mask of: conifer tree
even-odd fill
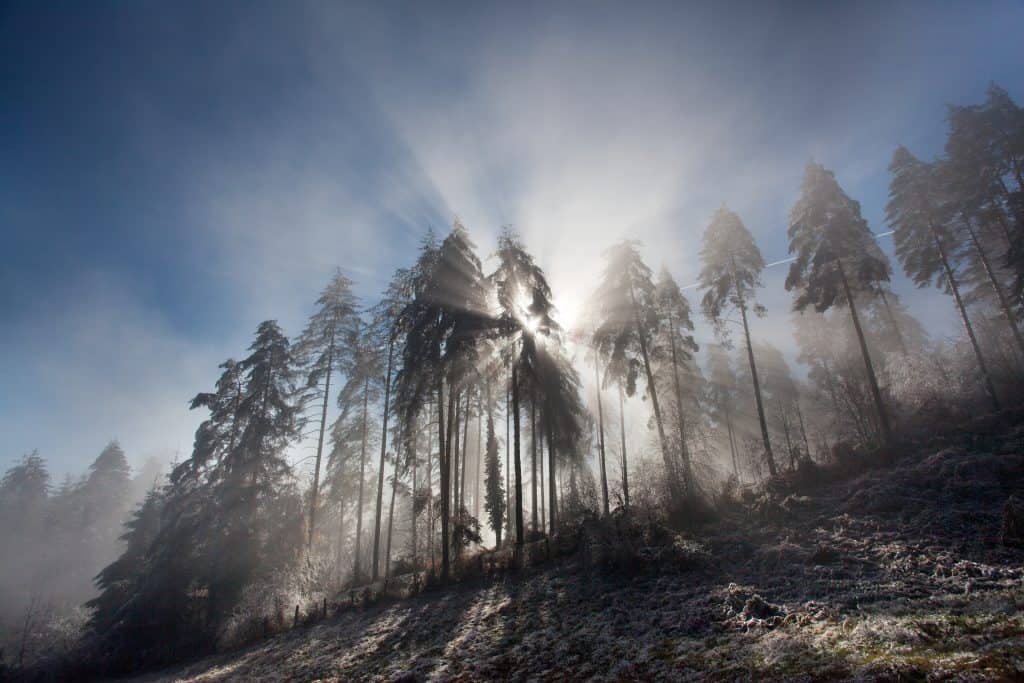
[[[634,395],[638,370],[643,369],[646,380],[646,392],[651,401],[670,493],[674,502],[679,503],[682,495],[678,474],[670,453],[652,365],[652,340],[660,325],[655,289],[650,270],[642,260],[638,251],[639,243],[635,241],[624,241],[605,252],[606,266],[596,296],[599,304],[598,323],[594,338],[594,345],[605,359],[606,375],[625,385],[626,394]]]
[[[662,268],[656,287],[656,301],[660,322],[657,338],[660,355],[664,356],[667,345],[672,374],[672,384],[675,400],[676,419],[682,464],[682,482],[685,493],[690,494],[693,490],[693,471],[690,452],[687,442],[686,417],[682,381],[680,375],[685,365],[693,359],[693,354],[700,349],[693,336],[694,325],[692,321],[690,304],[667,269]]]
[[[485,495],[484,504],[485,510],[488,514],[488,522],[496,537],[496,549],[501,547],[502,530],[506,508],[506,496],[501,474],[501,467],[498,443],[494,427],[493,406],[488,405],[486,448],[484,459],[485,467]]]
[[[877,291],[878,283],[889,281],[890,269],[888,262],[874,244],[874,237],[861,215],[859,203],[853,200],[841,189],[832,172],[813,162],[808,164],[801,188],[801,195],[791,211],[788,233],[790,243],[788,251],[796,257],[790,267],[785,284],[787,291],[796,291],[793,310],[802,311],[811,306],[821,313],[836,305],[847,308],[854,324],[883,441],[889,445],[892,440],[890,422],[858,314],[856,297]]]
[[[957,277],[957,266],[964,256],[964,251],[955,239],[952,229],[953,205],[942,196],[942,185],[936,168],[917,159],[902,145],[895,152],[889,169],[893,176],[890,188],[890,198],[886,208],[888,221],[894,232],[895,251],[907,274],[919,286],[926,286],[937,278],[953,297],[979,366],[983,382],[994,409],[999,410],[1000,404],[990,374],[964,303]]]
[[[350,336],[352,326],[357,319],[355,298],[352,293],[352,283],[339,269],[317,300],[317,309],[311,317],[297,344],[297,353],[306,375],[306,389],[319,392],[320,416],[317,445],[310,499],[307,547],[311,552],[315,532],[322,456],[327,422],[327,409],[331,397],[330,390],[332,377],[345,363],[344,355],[348,352],[343,342]]]
[[[770,475],[776,475],[776,466],[770,440],[761,390],[749,328],[748,310],[752,307],[756,314],[763,315],[764,308],[755,302],[754,290],[761,285],[760,276],[765,266],[760,252],[751,235],[738,216],[723,205],[715,214],[705,232],[701,256],[703,266],[699,278],[701,285],[706,291],[702,300],[702,308],[705,315],[715,326],[720,336],[727,340],[724,324],[727,311],[734,308],[740,312],[765,456]]]

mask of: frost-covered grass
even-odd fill
[[[576,555],[515,574],[500,573],[397,602],[350,609],[310,627],[301,627],[250,647],[147,677],[151,681],[290,680],[619,680],[1024,679],[1024,551],[998,543],[1002,505],[1024,482],[1024,459],[1019,432],[975,446],[949,445],[906,460],[893,469],[869,471],[853,479],[755,501],[699,532],[671,544],[699,562],[665,562],[664,546],[639,553],[640,563],[599,569]]]

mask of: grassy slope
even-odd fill
[[[993,436],[925,450],[926,456],[905,458],[895,469],[873,471],[841,482],[816,486],[815,495],[766,498],[732,513],[693,539],[704,545],[706,561],[685,570],[653,562],[629,572],[596,570],[569,559],[521,575],[486,579],[396,603],[352,610],[309,628],[301,628],[247,648],[146,677],[145,680],[303,679],[468,680],[503,678],[560,680],[593,677],[615,680],[658,679],[923,679],[1024,679],[1024,552],[998,544],[1001,509],[1010,494],[1024,489],[1024,452],[1021,429],[1010,429]]]

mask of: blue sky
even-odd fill
[[[299,3],[13,2],[0,6],[0,434],[0,468],[37,446],[58,472],[81,471],[111,437],[119,437],[133,460],[188,448],[199,416],[186,411],[187,398],[212,384],[220,360],[242,354],[259,320],[275,317],[296,333],[335,264],[345,268],[367,298],[379,292],[394,268],[409,262],[427,225],[444,231],[459,214],[486,255],[501,224],[516,225],[549,273],[568,318],[593,286],[604,247],[625,236],[640,238],[652,267],[667,266],[682,284],[695,279],[701,232],[723,200],[742,215],[769,261],[786,256],[785,225],[806,160],[813,158],[831,168],[877,232],[882,230],[889,155],[900,142],[926,158],[942,151],[945,104],[978,102],[990,80],[1024,101],[1024,3],[599,3]],[[792,355],[783,267],[767,272],[762,300],[776,315],[757,322],[756,332]],[[953,334],[956,327],[949,301],[896,279],[896,290],[937,335]]]

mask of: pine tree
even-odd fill
[[[155,487],[150,490],[124,526],[124,532],[120,538],[126,546],[118,559],[103,569],[95,578],[95,583],[101,594],[85,604],[93,611],[90,620],[91,628],[98,633],[104,633],[111,629],[123,615],[122,610],[138,590],[137,584],[144,576],[152,545],[159,535],[164,502],[161,490]]]
[[[212,533],[220,539],[209,586],[209,601],[214,614],[224,614],[234,603],[242,588],[258,576],[293,558],[288,548],[275,547],[272,542],[277,500],[291,477],[291,470],[283,452],[299,435],[299,406],[295,403],[297,367],[290,343],[274,320],[260,323],[249,356],[238,364],[245,377],[244,397],[238,407],[238,415],[245,424],[233,449],[224,455],[213,478],[219,511]]]
[[[498,268],[489,277],[495,288],[498,305],[498,328],[505,340],[512,373],[511,404],[513,427],[514,497],[516,544],[520,548],[524,542],[520,421],[521,392],[525,390],[531,407],[531,436],[534,447],[533,507],[534,527],[537,528],[536,467],[536,422],[533,415],[539,399],[538,393],[541,380],[539,365],[543,344],[554,343],[560,329],[553,317],[554,309],[551,290],[545,275],[511,229],[506,229],[499,238],[497,255],[499,260]]]
[[[344,364],[347,351],[343,344],[351,332],[351,328],[357,318],[355,298],[352,293],[352,283],[339,269],[317,300],[317,309],[311,317],[297,344],[297,355],[306,374],[306,389],[319,393],[320,417],[317,446],[310,497],[307,548],[311,553],[315,533],[322,455],[327,423],[327,409],[331,396],[330,389],[332,377]]]
[[[728,351],[721,345],[710,345],[708,349],[709,355],[708,366],[709,370],[711,417],[720,426],[725,427],[733,474],[737,482],[741,481],[738,462],[738,447],[734,424],[736,390],[737,380]]]
[[[693,355],[699,348],[692,334],[694,327],[691,317],[690,304],[667,269],[662,269],[657,282],[655,299],[661,324],[658,333],[656,346],[660,348],[664,356],[664,347],[668,347],[671,366],[676,418],[682,463],[682,482],[685,493],[690,494],[693,490],[693,471],[687,439],[685,402],[680,375],[684,366],[693,359]]]
[[[464,377],[475,362],[478,342],[489,328],[490,314],[487,303],[487,288],[473,244],[461,223],[456,221],[453,230],[439,247],[426,243],[412,275],[414,296],[400,313],[400,324],[406,335],[400,371],[396,383],[396,398],[403,411],[403,420],[409,425],[413,424],[428,392],[435,392],[439,409],[438,440],[440,446],[442,566],[442,580],[447,581],[450,573],[452,480],[453,452],[451,439],[445,435],[451,433],[454,408]]]
[[[505,513],[506,497],[501,475],[501,464],[499,458],[498,442],[495,433],[493,415],[493,407],[489,406],[487,421],[487,429],[485,463],[485,509],[488,514],[489,525],[496,535],[496,549],[501,547],[502,528]]]
[[[888,445],[892,440],[889,416],[884,404],[857,310],[856,295],[868,295],[877,290],[878,283],[888,282],[890,273],[889,264],[874,243],[874,238],[860,212],[860,205],[843,192],[832,172],[813,162],[808,164],[801,188],[801,195],[791,211],[788,233],[790,243],[788,251],[796,257],[790,267],[785,284],[787,291],[797,290],[793,309],[800,312],[811,306],[821,313],[836,305],[847,307],[855,328],[883,440]]]
[[[680,481],[669,448],[652,365],[652,340],[660,325],[655,289],[650,270],[643,262],[638,252],[639,242],[624,241],[605,252],[607,263],[596,297],[599,304],[599,322],[594,339],[594,345],[605,360],[607,377],[611,377],[624,386],[627,394],[633,395],[636,387],[636,376],[641,368],[645,372],[647,394],[651,399],[661,452],[671,497],[677,504],[681,499]]]
[[[388,422],[391,412],[391,397],[396,356],[395,350],[403,341],[400,319],[401,312],[409,302],[414,293],[413,289],[414,283],[410,271],[399,269],[394,275],[382,300],[373,310],[373,321],[371,327],[371,333],[386,359],[382,380],[383,390],[381,429],[380,460],[378,470],[378,477],[371,577],[376,582],[379,572],[379,553],[383,497],[385,456],[387,451]]]
[[[719,335],[727,339],[724,325],[726,312],[732,308],[740,312],[765,456],[771,476],[776,475],[776,466],[770,440],[758,375],[749,328],[748,311],[751,307],[759,315],[763,315],[765,309],[755,302],[754,290],[761,285],[760,276],[764,268],[764,261],[752,236],[735,213],[722,206],[715,214],[705,232],[701,257],[703,267],[699,277],[702,288],[706,289],[702,302],[703,315],[714,324]]]
[[[951,226],[953,215],[953,205],[944,199],[938,169],[917,159],[902,145],[895,152],[889,169],[893,176],[890,187],[890,198],[886,208],[888,222],[894,231],[895,251],[907,274],[920,288],[938,279],[953,297],[968,337],[975,354],[985,387],[994,409],[999,410],[1000,404],[985,360],[966,309],[958,281],[957,266],[964,256],[964,250],[955,240]]]

